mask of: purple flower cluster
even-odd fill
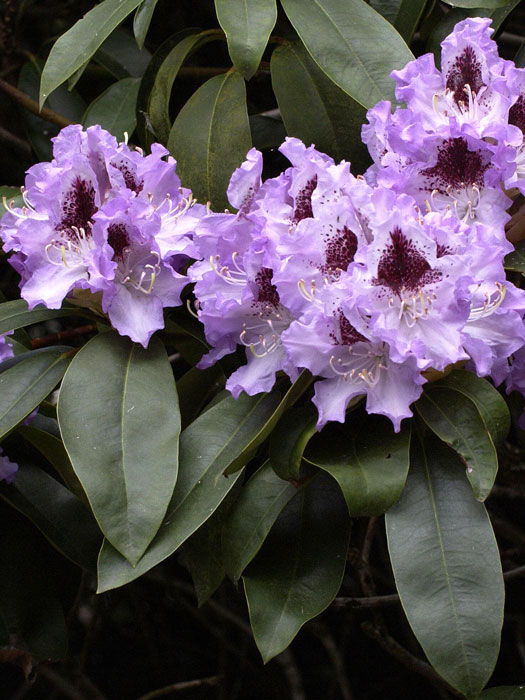
[[[1,230],[5,251],[15,251],[9,261],[21,274],[21,294],[31,308],[38,304],[58,309],[65,297],[80,288],[99,293],[103,310],[120,333],[146,346],[154,331],[163,327],[163,307],[179,305],[181,292],[188,279],[179,270],[194,253],[191,236],[195,222],[206,210],[200,205],[195,206],[190,191],[181,189],[173,158],[164,159],[168,151],[158,144],[153,145],[151,155],[145,157],[139,149],[132,150],[124,143],[118,144],[110,134],[96,125],[83,131],[79,124],[65,128],[54,140],[53,162],[34,165],[27,173],[23,208],[10,208],[3,218]]]

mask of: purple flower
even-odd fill
[[[9,358],[13,356],[13,351],[11,345],[7,343],[5,335],[0,335],[0,363]]]
[[[4,481],[8,484],[12,483],[15,477],[18,470],[18,464],[11,462],[7,456],[3,454],[2,449],[0,445],[0,481]]]

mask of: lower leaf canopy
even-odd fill
[[[326,474],[320,474],[291,500],[272,528],[260,552],[244,574],[243,579],[252,628],[257,646],[265,663],[285,649],[291,642],[304,623],[321,613],[333,600],[339,589],[343,576],[350,533],[350,521],[341,491],[333,478]]]
[[[410,625],[433,667],[453,686],[470,699],[477,698],[492,673],[498,655],[503,615],[504,589],[498,548],[484,505],[474,499],[459,458],[456,454],[433,436],[429,436],[423,445],[416,441],[411,452],[411,465],[405,489],[400,499],[386,514],[388,546],[397,588]]]

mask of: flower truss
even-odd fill
[[[156,143],[149,156],[116,141],[99,127],[67,127],[54,141],[54,160],[28,170],[23,209],[9,208],[0,229],[12,264],[21,274],[21,293],[31,307],[41,303],[55,309],[77,288],[101,294],[102,308],[116,329],[146,347],[153,332],[163,327],[163,308],[180,304],[180,293],[188,281],[195,284],[196,311],[211,347],[198,366],[207,368],[240,345],[246,348],[246,363],[231,374],[225,387],[235,396],[270,391],[280,371],[294,380],[303,368],[316,377],[313,401],[318,410],[318,429],[330,421],[343,421],[350,400],[365,395],[367,411],[388,416],[398,431],[432,370],[442,371],[457,362],[498,384],[508,379],[508,389],[524,388],[523,367],[525,293],[506,279],[503,257],[514,249],[504,234],[514,196],[525,193],[525,70],[499,57],[488,19],[472,18],[459,23],[442,45],[442,71],[438,70],[430,53],[393,72],[399,106],[392,112],[390,102],[380,102],[370,111],[362,135],[374,162],[364,176],[354,177],[347,162],[339,162],[291,137],[279,149],[291,164],[282,174],[262,182],[262,154],[253,148],[231,178],[227,196],[236,213],[214,213],[195,203],[190,192],[181,188],[173,159]]]

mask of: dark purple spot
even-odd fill
[[[313,192],[317,185],[317,174],[312,179],[307,182],[305,186],[297,195],[295,199],[295,206],[292,223],[296,224],[300,221],[306,218],[312,218],[313,214],[311,200]]]
[[[460,108],[462,103],[468,102],[468,96],[465,91],[466,86],[469,85],[472,91],[477,94],[481,88],[485,85],[482,78],[482,74],[481,65],[477,59],[473,47],[467,46],[452,65],[447,75],[446,88],[450,90],[454,93],[454,100]]]
[[[443,244],[437,244],[437,257],[440,258],[446,255],[452,254],[453,253],[452,249],[448,246]]]
[[[77,176],[73,181],[69,190],[65,196],[62,205],[62,210],[63,214],[62,219],[55,229],[58,231],[65,231],[68,236],[77,237],[72,228],[84,229],[87,235],[90,233],[90,224],[93,216],[97,210],[95,203],[95,190],[91,182],[85,181],[81,177]]]
[[[129,238],[124,224],[110,224],[108,228],[108,243],[114,251],[113,260],[122,260],[125,248],[129,246]]]
[[[510,108],[509,113],[509,124],[516,126],[521,130],[525,136],[525,94],[521,94],[515,104]]]
[[[442,194],[446,194],[448,187],[458,190],[471,185],[484,186],[484,174],[489,165],[488,159],[484,158],[480,151],[469,151],[467,141],[463,138],[452,138],[442,142],[442,146],[438,148],[437,161],[433,167],[426,169],[420,172],[428,178],[430,189],[436,189]]]
[[[382,254],[378,263],[377,278],[372,281],[375,286],[385,286],[400,297],[402,291],[414,292],[423,286],[441,278],[442,272],[433,270],[425,258],[412,241],[408,239],[397,226],[390,234],[391,241]]]
[[[346,271],[350,263],[353,262],[358,243],[356,235],[345,225],[343,228],[337,230],[335,236],[329,238],[326,245],[325,252],[325,264],[320,267],[320,270],[323,274],[331,276],[337,270]]]
[[[341,342],[344,345],[350,346],[357,342],[362,341],[366,342],[368,340],[355,329],[344,315],[341,309],[339,311],[339,326]]]
[[[276,286],[272,282],[273,272],[271,269],[263,267],[257,274],[255,278],[256,292],[256,296],[255,301],[276,307],[279,305],[280,301],[279,295]]]
[[[124,182],[126,187],[137,194],[139,194],[142,190],[144,185],[143,180],[137,181],[134,174],[130,170],[125,162],[122,162],[118,164],[112,164],[114,168],[120,171],[123,176]]]

